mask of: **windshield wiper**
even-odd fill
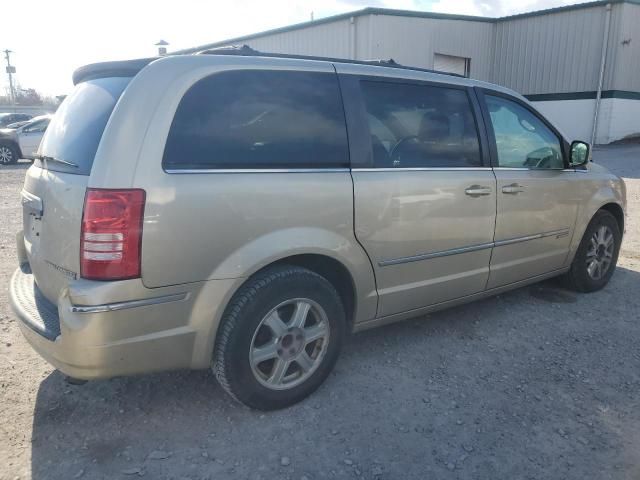
[[[58,163],[75,168],[79,168],[79,165],[76,164],[72,162],[57,158],[50,156],[42,155],[38,155],[36,158],[41,161]]]

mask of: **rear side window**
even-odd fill
[[[130,77],[112,77],[91,80],[83,82],[77,85],[74,90],[63,102],[52,119],[47,129],[40,146],[39,154],[59,161],[38,161],[40,165],[52,170],[78,174],[89,175],[96,152],[106,125],[119,98],[131,79]],[[74,167],[61,162],[67,162],[77,165]]]
[[[200,80],[187,91],[179,104],[169,132],[164,152],[163,165],[164,169],[209,169],[340,168],[348,166],[348,151],[345,118],[336,74],[312,72],[242,70],[219,73]]]
[[[426,168],[475,167],[481,165],[481,155],[477,129],[466,90],[436,86],[373,81],[362,81],[361,85],[369,126],[374,167],[383,168]]]

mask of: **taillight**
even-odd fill
[[[142,227],[145,198],[145,191],[140,189],[90,189],[86,191],[81,233],[81,277],[96,280],[118,280],[141,277],[141,251]]]

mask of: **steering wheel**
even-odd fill
[[[394,156],[395,157],[400,146],[411,140],[417,140],[419,137],[415,135],[410,135],[405,137],[404,137],[397,141],[395,145],[391,148],[389,155],[392,160],[394,160]]]

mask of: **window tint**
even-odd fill
[[[94,158],[105,128],[117,101],[131,79],[130,77],[113,77],[96,79],[83,82],[77,85],[74,90],[63,102],[50,122],[39,149],[39,153],[43,155],[74,163],[77,167],[68,166],[55,162],[44,162],[36,161],[43,167],[53,170],[86,175],[90,173]]]
[[[374,167],[471,167],[482,165],[477,131],[468,96],[464,90],[430,86],[385,82],[363,81],[361,83],[371,137]]]
[[[245,71],[218,73],[199,81],[185,94],[178,107],[168,136],[162,165],[167,169],[258,168],[312,168],[348,166],[348,150],[344,114],[336,75],[327,73],[274,71]]]
[[[563,169],[564,165],[560,140],[539,118],[527,109],[515,102],[500,97],[485,95],[486,101],[496,139],[498,158],[498,166],[503,167],[520,167],[554,169]]]

